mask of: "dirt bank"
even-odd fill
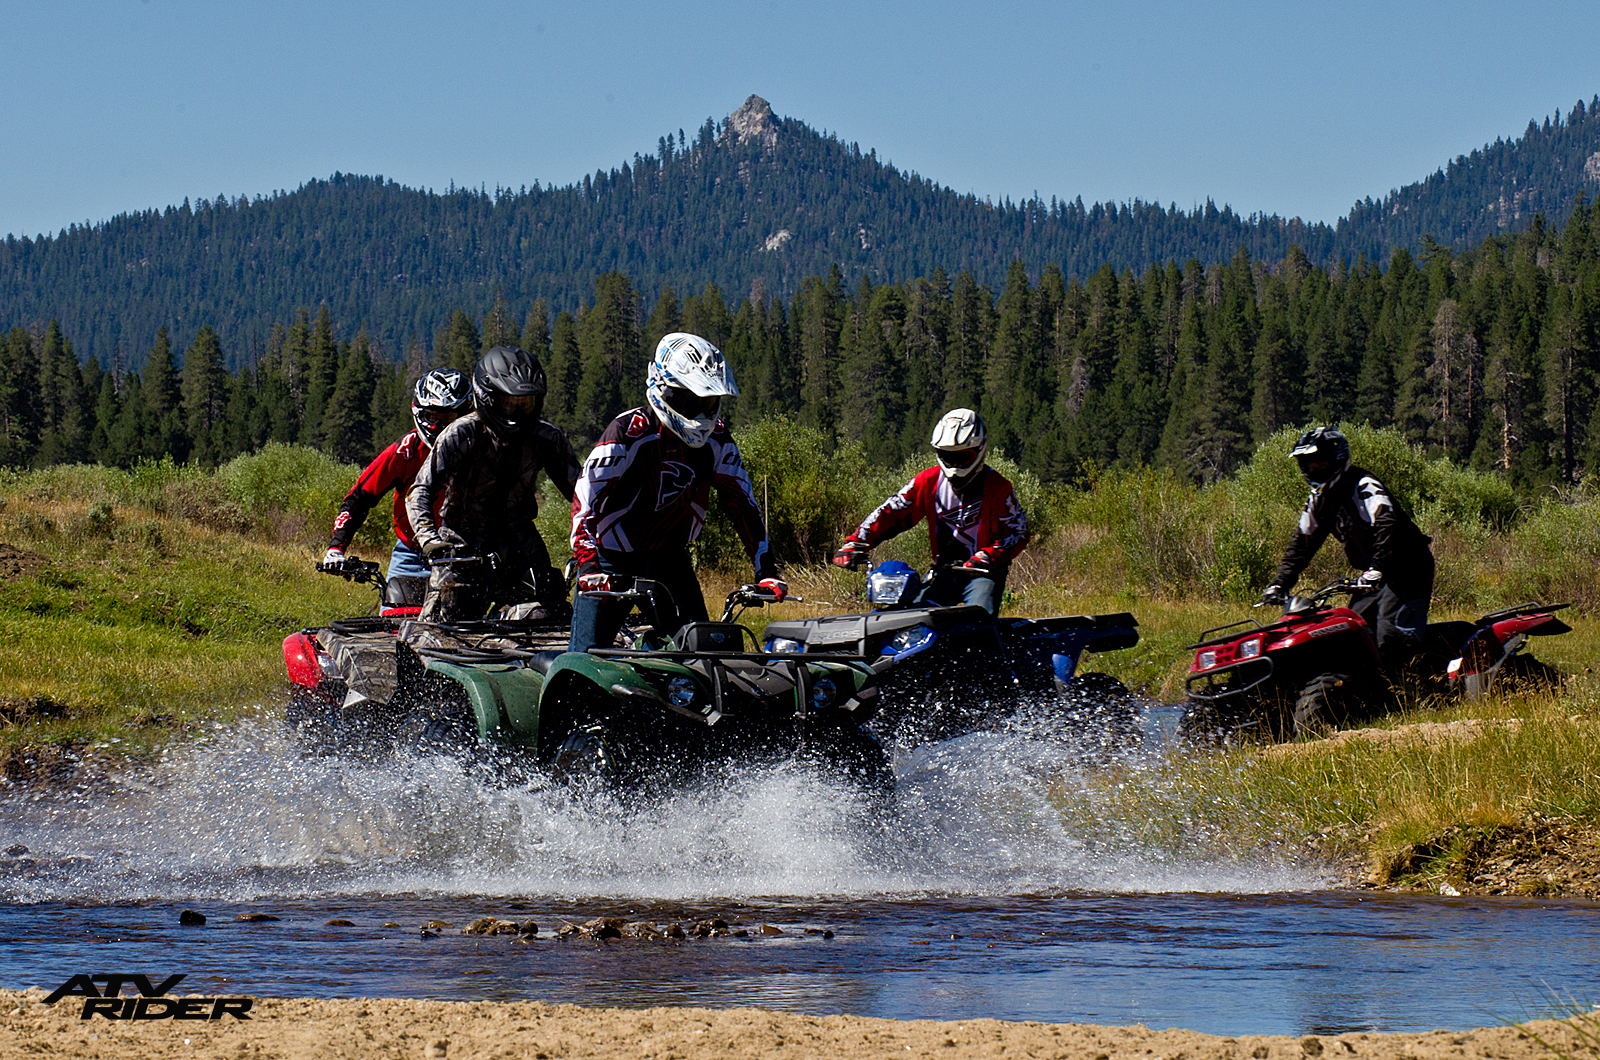
[[[1483,1057],[1498,1060],[1542,1060],[1555,1052],[1580,1057],[1594,1055],[1568,1023],[1544,1022],[1455,1033],[1221,1037],[1180,1030],[1006,1022],[984,1019],[956,1021],[898,1021],[847,1016],[815,1017],[753,1009],[593,1009],[538,1003],[464,1003],[400,1000],[258,1000],[248,1021],[198,1022],[81,1020],[76,999],[46,1007],[42,992],[0,991],[0,1056],[126,1058],[414,1058],[421,1060],[503,1057],[549,1060],[590,1057],[707,1060],[735,1057],[875,1058],[1000,1056],[1102,1060],[1446,1060]]]

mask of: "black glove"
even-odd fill
[[[1260,606],[1269,606],[1280,607],[1286,603],[1287,597],[1283,588],[1274,584],[1269,586],[1261,593]]]

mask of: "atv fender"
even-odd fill
[[[500,664],[470,666],[430,660],[425,669],[457,682],[464,688],[474,713],[480,740],[491,745],[537,749],[540,725],[540,697],[545,679],[534,669]]]

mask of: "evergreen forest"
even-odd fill
[[[817,281],[842,305],[866,289],[895,288],[908,308],[921,281],[935,285],[931,298],[956,300],[960,276],[998,291],[1012,289],[1015,262],[1029,263],[1048,301],[1052,268],[1103,295],[1102,267],[1136,277],[1140,295],[1169,261],[1226,262],[1242,247],[1253,262],[1303,261],[1365,291],[1367,265],[1344,271],[1336,262],[1388,262],[1396,249],[1431,260],[1437,245],[1465,255],[1491,237],[1525,231],[1537,214],[1559,227],[1578,196],[1600,190],[1600,96],[1455,159],[1418,183],[1360,203],[1334,225],[1264,214],[1244,216],[1209,202],[1189,208],[1134,200],[1085,206],[1081,198],[995,202],[949,189],[792,118],[780,118],[757,96],[726,119],[660,137],[653,151],[567,186],[421,191],[379,177],[339,174],[265,197],[227,194],[69,227],[54,235],[0,241],[0,321],[29,327],[56,318],[80,356],[110,371],[143,367],[162,326],[182,357],[207,327],[216,334],[228,369],[257,368],[278,356],[273,327],[294,328],[297,307],[327,305],[333,321],[393,362],[448,328],[461,308],[480,322],[500,297],[521,320],[538,304],[574,313],[598,296],[595,277],[620,273],[652,305],[664,289],[698,293],[715,283],[734,313],[746,298],[763,307],[809,305]],[[837,265],[849,297],[826,278]],[[939,268],[951,279],[950,295],[940,293]],[[1079,450],[1051,442],[1068,461]]]
[[[272,322],[259,350],[230,350],[208,321],[180,351],[167,325],[155,326],[139,351],[140,369],[80,355],[81,338],[56,318],[43,325],[14,321],[0,343],[0,464],[23,467],[86,461],[126,467],[162,457],[212,466],[275,441],[315,446],[347,462],[364,462],[409,427],[409,386],[430,365],[469,367],[486,347],[515,342],[537,353],[550,375],[546,415],[584,447],[612,416],[641,400],[645,361],[660,335],[679,329],[703,334],[727,353],[742,391],[724,407],[736,429],[779,417],[883,466],[925,457],[930,425],[949,406],[980,409],[996,448],[1047,482],[1079,482],[1099,468],[1154,466],[1202,483],[1229,475],[1281,427],[1348,420],[1393,429],[1428,452],[1484,470],[1499,470],[1521,490],[1580,481],[1600,458],[1600,432],[1593,415],[1600,375],[1600,211],[1580,198],[1560,230],[1537,215],[1522,233],[1492,236],[1463,251],[1425,238],[1419,253],[1397,248],[1385,260],[1319,263],[1294,244],[1278,257],[1256,256],[1243,246],[1222,263],[1171,260],[1139,270],[1104,264],[1080,279],[1053,262],[1034,270],[1015,258],[994,286],[970,268],[881,284],[836,265],[800,279],[785,297],[755,282],[751,293],[731,298],[714,282],[681,293],[670,283],[648,298],[637,278],[615,270],[601,273],[576,307],[553,310],[541,300],[517,314],[503,292],[481,314],[459,304],[432,336],[412,338],[398,361],[387,355],[359,316],[342,317],[326,302]]]

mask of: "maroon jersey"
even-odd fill
[[[662,552],[684,549],[699,535],[708,511],[712,485],[717,487],[719,504],[733,522],[760,579],[775,576],[765,525],[737,446],[723,421],[718,422],[705,446],[691,447],[663,428],[651,409],[640,407],[621,414],[608,425],[585,464],[574,495],[571,547],[582,574],[600,573],[599,552]]]
[[[345,498],[334,524],[330,547],[345,550],[371,510],[387,491],[394,491],[393,528],[400,543],[414,550],[417,546],[405,505],[406,494],[429,453],[429,449],[414,429],[385,449],[364,470]]]
[[[847,540],[873,546],[927,519],[933,564],[962,564],[983,548],[992,557],[987,566],[1003,567],[1022,551],[1029,539],[1025,515],[1017,499],[1012,484],[991,467],[978,472],[978,479],[958,491],[939,466],[921,472],[867,517]]]

